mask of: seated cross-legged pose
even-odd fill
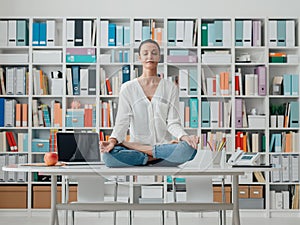
[[[177,165],[192,159],[196,153],[197,148],[199,141],[199,137],[194,135],[188,135],[184,130],[181,124],[179,112],[179,92],[175,84],[170,81],[157,76],[157,67],[160,60],[160,48],[157,42],[149,39],[142,42],[139,47],[139,58],[143,67],[143,73],[137,78],[122,84],[119,96],[118,108],[115,125],[112,133],[108,141],[100,142],[100,147],[103,154],[103,159],[108,167],[117,167],[141,165],[145,165],[149,163],[163,165]],[[129,127],[130,131],[130,138],[132,142],[124,142]],[[169,144],[174,136],[179,142],[174,144]]]

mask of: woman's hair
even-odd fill
[[[148,43],[155,44],[157,47],[159,51],[160,54],[160,48],[159,44],[155,41],[151,39],[147,39],[147,40],[142,41],[140,45],[139,44],[138,54],[140,55],[141,48],[144,44]]]

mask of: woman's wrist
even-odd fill
[[[113,138],[109,138],[109,142],[114,144],[115,146],[118,142],[117,139],[112,137]]]

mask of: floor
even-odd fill
[[[49,224],[49,216],[44,215],[42,216],[35,215],[30,217],[24,216],[1,215],[0,225],[40,225]],[[283,225],[281,224],[290,225],[298,225],[300,221],[299,217],[268,218],[262,218],[244,217],[240,220],[242,225]],[[97,216],[77,215],[75,225],[101,225],[99,224],[108,225],[113,225],[112,217],[106,216],[99,218]],[[218,217],[201,218],[184,216],[179,219],[179,225],[218,225]],[[146,217],[135,217],[133,220],[133,225],[161,225],[161,221],[159,217]],[[127,217],[117,217],[117,225],[127,225],[128,223]],[[168,218],[166,221],[166,225],[175,225],[174,218]],[[228,218],[227,223],[229,225],[231,224],[231,218]],[[59,223],[62,225],[65,223],[61,222]]]

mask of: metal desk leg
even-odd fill
[[[51,175],[51,212],[50,225],[55,225],[55,224],[59,225],[58,216],[56,207],[57,201],[56,203],[57,193],[57,175]]]
[[[238,192],[239,176],[237,175],[233,175],[232,192],[233,209],[233,213],[232,224],[235,225],[240,225],[239,205],[239,197]]]

